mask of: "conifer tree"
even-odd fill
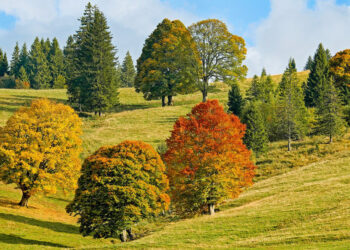
[[[12,55],[12,56],[10,64],[10,75],[14,76],[16,79],[19,75],[20,63],[20,52],[18,43],[17,41]]]
[[[50,50],[49,55],[49,63],[52,80],[51,81],[51,87],[56,88],[61,88],[63,87],[65,83],[65,79],[64,74],[65,76],[64,67],[64,60],[63,53],[59,46],[59,44],[56,38],[55,37],[52,41]]]
[[[239,117],[241,117],[242,111],[244,105],[244,101],[240,92],[240,89],[238,84],[237,83],[233,83],[229,92],[228,97],[228,111],[233,114],[234,114]]]
[[[75,42],[73,36],[69,36],[67,40],[66,44],[63,50],[64,60],[64,66],[65,78],[67,87],[67,91],[69,95],[69,101],[71,104],[75,103],[79,103],[79,98],[78,100],[79,94],[79,89],[76,83],[74,80],[76,76],[77,72],[74,61],[75,57],[75,49],[74,51]]]
[[[136,73],[132,58],[129,52],[128,50],[123,61],[123,63],[121,69],[121,73],[122,87],[132,87],[133,85]]]
[[[329,65],[326,52],[321,43],[320,43],[314,57],[312,65],[305,89],[305,105],[308,107],[315,107],[317,103],[320,94],[320,90],[325,83],[324,81],[327,81],[329,77]]]
[[[4,75],[9,73],[8,70],[8,62],[6,53],[2,53],[4,52],[0,49],[0,76],[4,76]]]
[[[75,70],[74,77],[70,82],[69,94],[71,97],[70,101],[74,101],[86,111],[91,111],[100,115],[114,106],[118,104],[118,94],[117,90],[120,83],[117,81],[116,62],[116,50],[112,43],[112,39],[106,19],[101,11],[95,6],[88,3],[81,21],[81,26],[75,36],[74,65],[73,69]]]
[[[21,51],[19,57],[19,67],[23,66],[26,71],[27,75],[29,72],[29,54],[28,52],[26,43],[24,43],[21,49]]]
[[[338,92],[333,83],[333,79],[329,79],[323,87],[320,93],[320,97],[316,107],[316,112],[317,116],[316,121],[316,127],[315,129],[317,133],[324,135],[329,136],[329,143],[332,143],[334,136],[338,135],[344,132],[345,122],[342,117],[341,106],[340,100],[338,96]]]
[[[19,70],[18,79],[19,79],[24,82],[29,82],[27,83],[31,82],[29,80],[29,78],[24,67],[22,65]]]
[[[277,117],[280,131],[282,137],[288,139],[288,151],[292,150],[291,149],[291,142],[293,138],[299,138],[305,135],[307,131],[307,112],[305,106],[301,89],[298,81],[296,67],[294,59],[291,59],[287,68],[284,73],[281,81],[278,88],[277,113]]]
[[[253,101],[260,101],[264,103],[269,103],[270,100],[273,95],[274,92],[274,88],[273,83],[271,76],[267,74],[265,69],[263,69],[260,78],[256,75],[253,77],[250,88],[247,91],[247,99]]]
[[[30,74],[29,75],[30,82],[32,87],[35,89],[49,88],[50,86],[51,76],[49,68],[47,59],[42,49],[42,45],[38,38],[36,38],[32,44],[29,59],[29,66],[28,64]]]
[[[268,136],[265,127],[263,117],[260,110],[257,105],[257,102],[250,102],[245,109],[242,121],[246,126],[246,131],[245,135],[243,139],[246,146],[250,149],[257,155],[266,151],[268,143]]]
[[[305,66],[304,69],[305,70],[311,70],[313,62],[312,58],[313,57],[309,56]]]

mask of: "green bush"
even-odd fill
[[[2,77],[0,77],[0,88],[15,88],[16,84],[15,82],[15,78],[11,76],[6,75]]]

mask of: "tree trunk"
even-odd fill
[[[97,112],[99,113],[99,117],[101,117],[101,111]]]
[[[18,205],[22,207],[24,207],[24,206],[28,207],[28,201],[30,197],[30,195],[27,191],[23,191],[22,189],[22,196],[21,200]]]
[[[204,90],[202,92],[202,102],[206,102],[207,98],[207,92],[208,91]]]
[[[132,233],[132,229],[131,228],[126,230],[130,239],[130,240],[134,240],[135,238],[134,234]]]
[[[333,141],[333,138],[331,133],[329,139],[329,143],[330,145]]]
[[[209,204],[208,207],[209,213],[210,215],[214,215],[215,213],[215,204]]]
[[[288,151],[291,151],[291,138],[289,135],[288,140]]]
[[[172,96],[168,96],[168,106],[169,106],[173,105]]]
[[[161,100],[162,98],[162,107],[166,106],[165,101],[165,96],[162,96]]]
[[[127,240],[127,231],[125,230],[124,229],[120,235],[120,239],[122,242],[126,242]]]

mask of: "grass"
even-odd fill
[[[271,143],[268,153],[256,159],[258,167],[257,183],[235,200],[227,203],[220,207],[222,211],[213,217],[203,216],[187,220],[173,221],[168,218],[162,218],[151,223],[144,221],[137,226],[135,231],[138,235],[146,236],[133,242],[121,244],[116,240],[84,238],[79,234],[76,219],[66,214],[64,209],[73,194],[66,197],[60,194],[48,197],[36,196],[30,199],[28,208],[19,208],[16,204],[20,198],[20,191],[12,185],[0,184],[0,249],[86,248],[178,248],[182,249],[195,248],[249,248],[278,249],[282,248],[309,249],[329,249],[333,248],[346,249],[350,242],[350,202],[348,198],[350,194],[350,139],[348,134],[333,144],[326,144],[327,139],[323,137],[306,138],[302,141],[293,142],[293,152],[286,152],[286,142]],[[84,123],[83,148],[82,159],[103,145],[116,144],[124,140],[142,140],[156,146],[162,143],[170,134],[174,122],[179,116],[187,114],[195,104],[201,101],[201,93],[175,96],[175,106],[161,108],[160,101],[145,101],[142,96],[131,89],[120,89],[121,105],[112,113],[107,114],[100,118],[96,117],[82,118]],[[0,89],[0,126],[5,125],[6,121],[20,106],[29,104],[33,98],[45,97],[61,102],[66,102],[67,96],[65,90],[18,90]],[[217,99],[226,106],[228,87],[217,83],[216,90],[209,94],[209,98]],[[300,72],[299,76],[301,81],[305,80],[308,72]],[[241,84],[243,90],[247,90],[249,79]],[[273,76],[274,81],[278,82],[281,76]]]

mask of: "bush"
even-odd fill
[[[0,77],[0,88],[7,88],[11,89],[15,88],[16,84],[15,82],[15,78],[12,76],[4,75],[6,76]]]
[[[30,83],[26,81],[23,81],[19,79],[16,79],[15,82],[15,87],[13,88],[18,89],[29,89],[30,87]]]

